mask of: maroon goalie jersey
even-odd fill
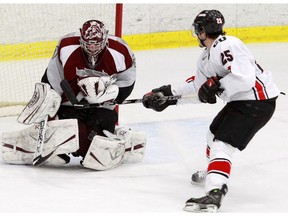
[[[81,49],[79,41],[80,37],[79,33],[71,33],[60,39],[53,56],[49,63],[45,73],[41,81],[44,82],[49,83],[53,89],[57,91],[62,97],[62,102],[68,102],[67,98],[63,94],[63,92],[60,86],[60,82],[64,79],[68,81],[72,88],[75,95],[77,95],[77,99],[81,100],[83,97],[77,84],[78,77],[76,73],[76,69],[90,69],[107,73],[109,75],[117,74],[117,79],[115,83],[119,88],[119,93],[116,100],[119,104],[128,97],[133,89],[136,77],[136,73],[135,58],[133,53],[126,43],[120,38],[110,35],[108,37],[107,46],[99,54],[95,65],[93,68],[89,63],[82,49]]]

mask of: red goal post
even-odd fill
[[[123,4],[117,3],[116,6],[115,24],[115,36],[122,37],[122,24],[123,8]],[[120,109],[119,111],[119,105],[116,105],[115,109],[117,112],[119,116]],[[118,125],[119,123],[119,119],[117,123]]]
[[[1,87],[0,96],[0,116],[5,116],[18,115],[30,99],[33,93],[35,83],[40,81],[43,74],[53,53],[59,39],[66,34],[74,31],[78,31],[82,24],[89,19],[98,19],[104,22],[110,33],[122,38],[122,26],[123,4],[119,3],[115,4],[109,4],[4,4],[0,5],[0,13],[5,19],[0,27],[1,34],[0,41],[0,73],[1,79],[0,83]]]
[[[115,36],[122,37],[122,29],[123,21],[122,23],[123,11],[123,4],[119,3],[116,4],[115,20]]]

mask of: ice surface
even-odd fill
[[[220,101],[214,105],[205,104],[170,107],[161,113],[146,109],[140,104],[121,105],[120,110],[120,125],[136,130],[146,131],[148,140],[144,162],[137,164],[123,165],[113,170],[98,172],[82,168],[79,164],[79,158],[73,158],[71,164],[64,167],[37,167],[5,164],[0,161],[0,213],[53,213],[57,214],[68,213],[102,215],[110,214],[125,215],[156,215],[160,214],[187,215],[182,209],[186,200],[190,198],[204,195],[204,188],[189,184],[192,172],[206,167],[205,149],[206,145],[205,140],[206,132],[211,121],[224,104]],[[257,213],[287,212],[288,200],[286,196],[288,191],[286,186],[288,181],[288,140],[286,136],[288,127],[288,96],[279,96],[277,108],[272,119],[253,139],[244,151],[235,153],[229,185],[229,191],[223,202],[220,212],[227,213]],[[135,90],[129,98],[138,98],[155,87],[170,83],[175,84],[192,75],[196,67],[196,60],[201,51],[200,47],[136,52],[138,73]],[[269,44],[252,44],[248,46],[262,68],[271,70],[281,91],[288,93],[288,43],[271,43]],[[16,117],[0,118],[0,128],[2,132],[20,129],[24,127],[16,122]]]

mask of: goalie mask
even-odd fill
[[[108,32],[108,30],[106,30],[105,25],[101,22],[97,20],[88,20],[90,21],[85,22],[80,30],[80,45],[82,49],[85,53],[88,58],[88,62],[93,66],[94,68],[99,54],[105,47],[107,42]]]

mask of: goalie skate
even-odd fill
[[[188,200],[187,200],[186,204],[184,208],[185,211],[194,212],[206,212],[213,213],[217,212],[221,205],[222,200],[228,190],[228,188],[226,184],[224,184],[221,189],[214,189],[209,192],[206,196],[199,198],[192,198]]]

